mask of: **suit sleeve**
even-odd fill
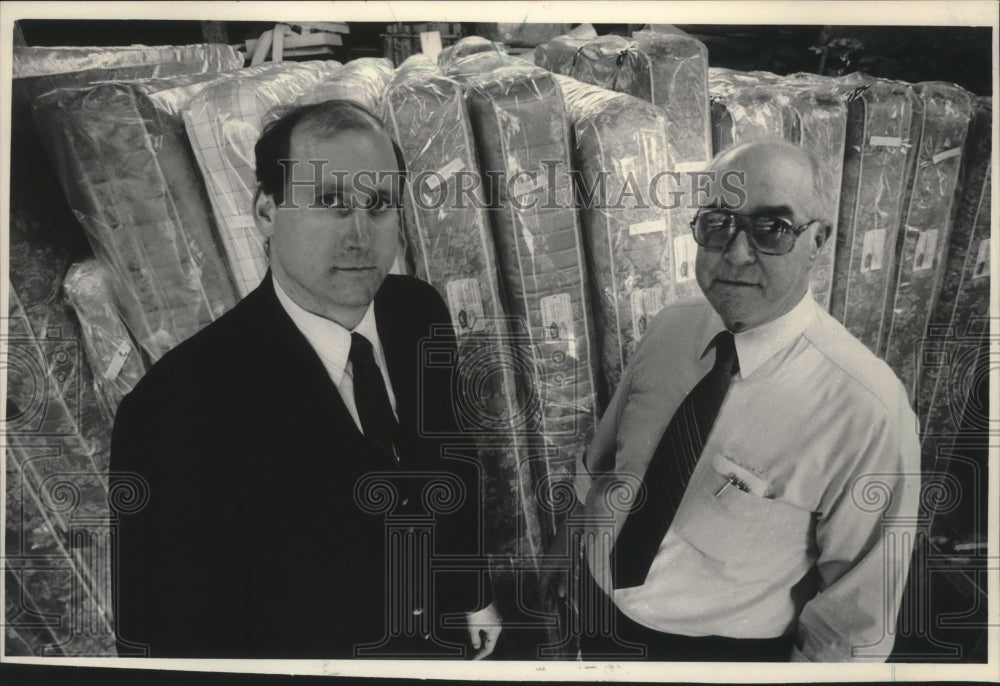
[[[117,495],[134,489],[143,502],[119,510],[112,575],[115,621],[121,655],[137,655],[137,649],[153,657],[208,657],[232,654],[244,639],[245,627],[229,625],[228,604],[218,566],[209,562],[225,555],[226,537],[215,532],[218,515],[207,510],[219,502],[217,480],[202,465],[203,452],[172,386],[161,376],[123,399],[113,426],[109,483],[113,509]]]
[[[856,464],[827,513],[822,513],[817,522],[816,537],[819,553],[816,565],[820,578],[819,592],[801,611],[792,661],[842,662],[851,661],[882,662],[889,656],[893,645],[895,624],[908,571],[914,537],[920,487],[919,446],[913,416],[901,391],[898,410],[883,421],[872,420],[867,434],[858,438]]]

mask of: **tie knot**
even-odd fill
[[[720,370],[724,370],[731,374],[736,374],[739,370],[739,363],[733,334],[730,331],[726,330],[719,333],[714,340],[716,352],[716,356],[713,369]]]
[[[351,348],[349,354],[349,358],[352,364],[356,364],[369,361],[374,360],[374,356],[373,347],[371,343],[366,337],[356,332],[351,334]]]

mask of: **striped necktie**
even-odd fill
[[[714,366],[684,398],[663,434],[649,463],[643,481],[645,496],[643,503],[631,509],[612,548],[610,561],[612,580],[615,589],[639,586],[644,583],[651,564],[672,521],[729,388],[731,379],[739,370],[733,334],[724,330],[713,339],[716,355]]]

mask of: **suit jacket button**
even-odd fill
[[[424,610],[424,608],[417,608],[412,611],[412,615],[418,616],[423,614]]]
[[[404,497],[401,502],[402,507],[406,507],[410,504],[410,500],[408,497]]]

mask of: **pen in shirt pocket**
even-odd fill
[[[730,486],[734,486],[743,492],[749,493],[751,488],[741,479],[737,477],[734,473],[730,473],[726,481],[719,490],[715,493],[714,497],[720,497],[723,492]]]

